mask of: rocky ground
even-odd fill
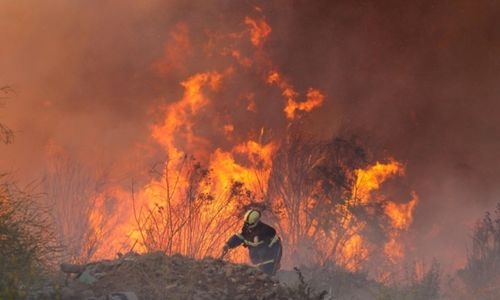
[[[276,276],[271,277],[248,265],[236,264],[213,258],[196,260],[178,255],[167,256],[162,251],[144,254],[129,253],[112,260],[103,260],[82,265],[62,264],[58,275],[30,289],[27,299],[32,300],[58,299],[63,300],[185,300],[222,299],[239,300],[251,299],[260,300],[269,299],[286,300],[334,300],[403,299],[411,300],[452,299],[498,299],[500,280],[492,280],[491,284],[471,292],[456,280],[447,279],[445,289],[439,289],[438,273],[429,271],[418,281],[400,282],[390,285],[384,284],[368,279],[366,274],[347,271],[339,267],[331,266],[311,268],[303,267],[293,270],[280,270]]]
[[[181,256],[167,256],[160,252],[139,255],[134,253],[125,255],[114,260],[101,261],[84,265],[75,265],[65,264],[61,265],[61,269],[67,277],[59,292],[63,300],[87,300],[122,299],[126,300],[145,299],[232,299],[236,300],[241,299],[321,299],[322,295],[313,291],[306,285],[295,285],[285,284],[279,281],[279,277],[271,277],[250,266],[230,263],[212,258],[208,258],[201,260],[195,260]],[[294,281],[289,273],[287,283]]]

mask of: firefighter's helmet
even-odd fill
[[[249,228],[253,228],[254,227],[259,223],[261,215],[260,211],[254,209],[250,209],[252,210],[249,210],[245,213],[244,220],[245,225]]]

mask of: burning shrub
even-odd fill
[[[322,265],[333,263],[353,271],[360,270],[366,267],[368,262],[382,259],[390,263],[403,257],[403,249],[398,240],[401,232],[407,229],[411,222],[413,209],[416,204],[416,197],[406,203],[398,203],[377,190],[387,179],[403,174],[403,165],[391,160],[386,163],[371,163],[365,149],[353,138],[336,137],[330,140],[322,141],[307,138],[300,134],[291,134],[274,157],[268,195],[270,205],[277,217],[275,221],[283,235],[285,247],[290,253],[289,262],[305,264]]]
[[[336,232],[339,238],[332,244],[334,248],[341,247],[342,235],[347,234],[342,228],[337,228],[341,222],[349,222],[347,218],[343,217],[347,211],[337,208],[344,207],[348,204],[355,181],[354,170],[366,164],[364,151],[353,144],[341,139],[336,139],[329,143],[322,143],[308,139],[298,134],[293,134],[280,149],[275,157],[270,182],[269,197],[275,212],[279,219],[280,231],[284,233],[285,243],[294,251],[296,255],[300,255],[301,245],[319,250],[314,244],[316,236],[325,233]],[[331,253],[327,253],[323,258],[331,257],[338,249],[333,249]],[[315,257],[320,257],[319,253],[315,253]]]
[[[236,181],[222,194],[214,195],[210,192],[212,183],[212,171],[204,168],[192,157],[185,155],[179,161],[165,164],[164,168],[157,173],[159,180],[152,182],[146,189],[148,200],[154,199],[153,205],[149,202],[138,205],[134,204],[135,218],[139,235],[139,242],[145,251],[163,251],[168,254],[179,253],[191,257],[202,258],[208,255],[218,256],[222,245],[239,221],[237,215],[244,205],[249,203],[253,197],[252,193],[246,189],[243,183]]]
[[[118,214],[117,209],[110,204],[112,199],[106,194],[107,172],[99,170],[94,171],[69,154],[61,147],[50,142],[46,149],[47,164],[43,182],[43,188],[46,195],[46,205],[51,207],[51,213],[56,231],[58,242],[64,246],[64,259],[71,262],[84,263],[94,259],[98,251],[103,245],[105,239],[103,231],[114,227],[108,220],[113,220],[112,214]],[[96,214],[101,214],[102,218],[97,218]],[[105,206],[102,210],[100,206]]]

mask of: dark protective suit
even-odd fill
[[[248,248],[251,262],[255,265],[262,271],[270,275],[274,275],[278,268],[279,270],[282,251],[282,247],[281,242],[274,228],[260,221],[254,228],[250,228],[245,224],[240,233],[234,235],[228,240],[226,244],[228,248],[234,248],[242,244]]]

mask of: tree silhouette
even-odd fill
[[[466,284],[468,288],[478,295],[498,295],[500,291],[499,285],[500,281],[500,203],[498,203],[493,213],[487,211],[483,218],[477,221],[471,237],[471,247],[468,252],[466,266],[462,269],[458,271],[458,274]]]

